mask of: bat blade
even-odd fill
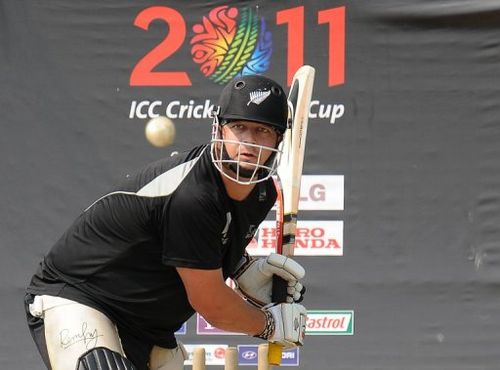
[[[294,255],[296,223],[299,204],[301,179],[302,175],[304,157],[307,134],[309,109],[313,89],[315,69],[312,66],[301,66],[294,76],[292,87],[289,96],[289,106],[291,126],[287,131],[286,140],[283,144],[283,153],[284,159],[278,168],[278,175],[281,179],[283,191],[283,254],[288,255]]]
[[[294,76],[288,98],[289,112],[288,127],[284,135],[282,143],[282,155],[278,169],[278,175],[280,182],[275,182],[278,194],[277,223],[277,253],[289,256],[294,254],[297,217],[300,194],[300,189],[307,133],[309,109],[314,82],[315,68],[306,65],[299,68]],[[274,275],[272,298],[273,302],[286,302],[287,290],[287,285],[286,281]],[[270,365],[281,365],[282,347],[270,342],[268,356]]]

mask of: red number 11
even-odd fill
[[[318,24],[328,24],[329,28],[328,61],[328,86],[342,85],[345,81],[345,6],[323,10],[318,12]],[[294,73],[304,62],[304,6],[277,11],[276,16],[277,25],[288,24],[287,84],[291,85]]]

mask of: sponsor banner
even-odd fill
[[[322,221],[299,220],[297,224],[295,256],[343,256],[343,221]],[[246,249],[250,255],[265,256],[276,250],[276,222],[267,220],[261,224],[255,237],[249,244]]]
[[[306,331],[306,335],[354,335],[354,311],[350,310],[308,310],[307,314]]]
[[[184,344],[188,353],[188,359],[183,363],[186,365],[193,365],[193,353],[195,348],[202,347],[205,349],[205,353],[206,357],[205,361],[206,365],[224,365],[225,353],[229,345],[221,344]]]
[[[198,335],[245,335],[241,333],[228,332],[215,327],[210,324],[198,313],[196,314],[197,320],[196,331]]]
[[[187,332],[187,322],[184,322],[182,326],[174,333],[177,335],[185,335]]]
[[[258,345],[238,345],[237,348],[238,348],[239,364],[241,366],[257,366],[258,362]],[[281,366],[299,366],[299,348],[294,348],[283,351],[282,355],[282,359]]]
[[[307,310],[306,333],[308,335],[354,335],[354,310]],[[244,334],[238,333],[228,332],[212,326],[200,315],[197,312],[197,335],[242,335]]]
[[[344,175],[303,175],[301,181],[299,205],[299,210],[329,210],[340,211],[344,210]]]

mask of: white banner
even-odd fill
[[[334,210],[339,211],[344,210],[344,175],[302,175],[299,204],[299,210]]]
[[[337,310],[308,310],[307,314],[306,331],[306,335],[354,335],[354,311],[350,310],[345,311]]]
[[[205,363],[207,365],[224,365],[225,352],[229,345],[221,344],[184,344],[188,353],[188,359],[183,363],[186,365],[192,365],[193,361],[193,353],[195,348],[200,347],[205,348],[205,354],[206,358]]]
[[[343,256],[343,221],[322,221],[299,220],[297,225],[295,255],[300,256]],[[276,223],[273,221],[264,221],[260,226],[256,236],[246,248],[249,254],[261,256],[268,255],[276,250]]]
[[[303,175],[301,182],[301,187],[299,205],[299,209],[306,210],[344,210],[344,175]]]

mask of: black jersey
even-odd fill
[[[27,290],[31,294],[48,294],[68,298],[96,308],[107,315],[119,326],[154,344],[166,347],[174,347],[176,342],[173,334],[194,312],[188,301],[184,287],[175,267],[184,267],[200,269],[222,269],[225,278],[231,274],[256,230],[271,208],[276,198],[276,192],[271,180],[264,182],[267,198],[258,200],[261,189],[257,185],[244,201],[229,199],[219,173],[211,161],[209,146],[201,146],[187,152],[151,164],[135,175],[129,176],[115,189],[95,202],[82,213],[57,242],[42,261]]]

